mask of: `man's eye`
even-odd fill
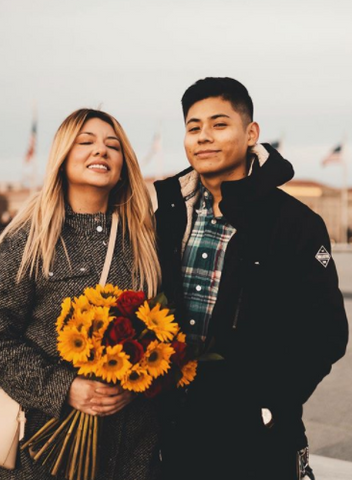
[[[218,127],[224,127],[228,125],[224,123],[223,123],[217,123],[213,126]]]
[[[194,132],[199,130],[199,127],[194,127],[188,130],[190,132]]]

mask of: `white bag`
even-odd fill
[[[10,397],[8,395],[5,391],[0,388],[0,467],[11,470],[15,468],[19,442],[24,437],[24,431],[25,415],[20,405]]]

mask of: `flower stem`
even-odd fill
[[[23,450],[29,446],[30,445],[44,433],[50,429],[54,426],[59,422],[59,420],[55,418],[53,418],[50,420],[42,427],[26,442],[19,449]]]
[[[52,443],[60,433],[66,426],[67,424],[71,419],[74,414],[75,414],[76,410],[73,409],[57,430],[53,433],[49,439],[44,445],[36,454],[34,457],[34,461],[37,461],[45,451]]]
[[[97,461],[97,454],[98,434],[98,417],[94,415],[93,422],[93,439],[92,458],[92,462],[91,479],[89,480],[95,480],[96,475]]]
[[[80,419],[77,431],[77,433],[75,441],[75,446],[71,463],[68,480],[74,480],[74,476],[76,468],[76,463],[77,457],[79,450],[82,432],[83,421],[84,419],[84,413],[79,411],[80,415]]]
[[[85,448],[87,437],[88,422],[89,420],[90,415],[84,413],[84,421],[82,438],[80,451],[78,469],[77,480],[81,480],[82,473],[83,469],[83,461],[85,453],[87,454],[87,452],[85,452]]]
[[[58,457],[55,463],[51,472],[52,475],[57,475],[63,456],[66,450],[66,448],[71,436],[76,423],[81,412],[77,411],[76,412],[74,416],[64,440],[63,444]]]
[[[88,433],[88,437],[87,450],[85,461],[84,476],[84,480],[90,480],[89,477],[89,470],[91,454],[92,442],[93,429],[92,428],[93,420],[93,416],[89,415]]]

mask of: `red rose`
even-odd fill
[[[144,391],[144,395],[148,398],[152,398],[159,394],[163,389],[162,377],[157,377],[159,378],[154,379],[151,385],[148,389]]]
[[[175,351],[175,353],[170,357],[171,361],[180,367],[181,367],[187,363],[187,347],[186,343],[175,340],[171,344]]]
[[[143,346],[144,350],[145,351],[146,351],[150,343],[156,339],[156,338],[153,334],[151,335],[148,333],[142,337],[139,341],[142,346]]]
[[[134,330],[130,319],[125,317],[120,316],[115,319],[110,326],[105,337],[106,343],[111,346],[113,346],[127,339],[132,338],[135,334],[135,330]]]
[[[144,350],[142,346],[138,341],[128,339],[130,340],[125,340],[123,343],[123,348],[124,352],[130,356],[129,361],[133,364],[135,364],[139,362],[143,356],[144,352]]]
[[[135,315],[134,314],[139,307],[145,300],[145,295],[143,291],[136,292],[134,291],[124,291],[119,297],[117,301],[117,307],[123,316],[131,318]]]
[[[163,391],[166,391],[174,388],[177,382],[176,372],[171,368],[165,375],[157,377],[158,378],[154,379],[150,387],[145,391],[144,390],[144,395],[149,398],[153,398]]]

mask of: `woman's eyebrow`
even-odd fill
[[[97,136],[94,133],[90,132],[80,132],[77,136],[85,134],[86,135]],[[105,138],[109,139],[116,140],[120,142],[119,138],[114,136],[109,136]]]
[[[91,132],[81,132],[76,136],[83,135],[83,134],[95,136],[95,134]]]

